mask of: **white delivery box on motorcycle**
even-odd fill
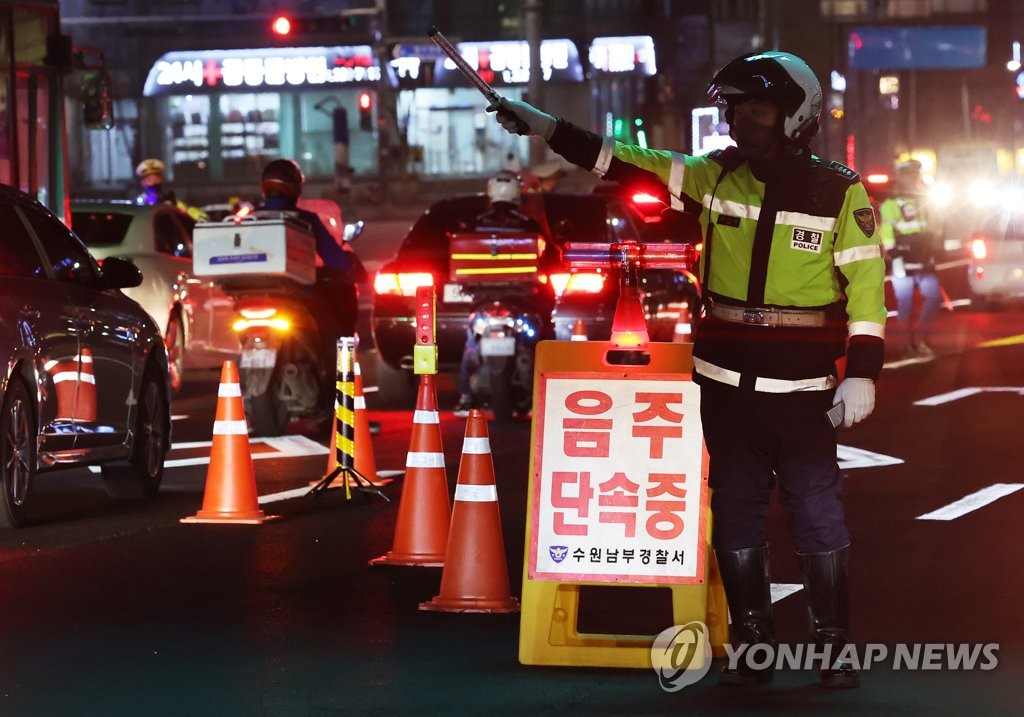
[[[256,218],[239,221],[207,222],[196,224],[193,231],[193,271],[196,276],[282,278],[308,285],[316,282],[316,239],[305,222],[284,212],[259,212]]]

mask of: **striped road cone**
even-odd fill
[[[439,595],[419,605],[420,609],[430,611],[506,613],[519,611],[519,601],[510,595],[509,579],[486,419],[481,411],[473,408],[469,413],[455,497],[450,534],[446,552]]]
[[[211,450],[202,508],[195,516],[179,519],[183,523],[228,523],[259,524],[279,516],[268,516],[259,508],[254,471],[237,368],[233,361],[224,361],[219,387]]]
[[[573,331],[570,341],[587,341],[588,339],[585,323],[582,319],[577,319],[574,324]]]
[[[443,565],[451,518],[451,512],[433,374],[421,374],[411,437],[392,550],[386,554],[370,561],[370,565],[391,565],[437,567]]]

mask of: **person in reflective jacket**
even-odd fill
[[[934,358],[934,353],[928,343],[929,333],[941,303],[941,292],[935,266],[941,251],[941,237],[931,225],[925,200],[920,161],[910,159],[896,165],[895,179],[892,196],[885,199],[879,206],[879,218],[881,239],[890,263],[892,284],[897,303],[896,339],[895,354],[901,358]],[[920,293],[922,300],[920,312],[914,316],[914,290]]]
[[[817,643],[828,648],[833,660],[823,661],[820,678],[827,687],[858,687],[859,675],[851,664],[835,660],[848,637],[847,579],[850,538],[840,500],[836,426],[850,427],[871,415],[884,352],[884,262],[872,207],[856,172],[812,155],[808,143],[818,130],[822,95],[819,81],[803,60],[789,53],[772,51],[739,56],[719,70],[708,87],[709,101],[723,106],[735,146],[700,157],[630,145],[594,134],[523,102],[503,99],[491,107],[505,130],[540,136],[563,158],[610,181],[655,180],[667,186],[673,208],[698,211],[705,240],[700,269],[704,291],[704,316],[694,334],[694,379],[701,387],[701,416],[708,453],[714,524],[712,540],[731,612],[734,642],[774,644],[764,515],[776,483],[805,577],[811,626]],[[771,678],[771,667],[757,669],[740,661],[736,668],[722,670],[720,683],[746,685]]]

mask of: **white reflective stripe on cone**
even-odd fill
[[[241,393],[240,384],[236,383],[223,383],[219,385],[218,392],[218,397],[241,397]]]
[[[246,420],[218,420],[214,422],[213,435],[248,435]]]
[[[422,424],[440,424],[438,411],[414,410],[413,423]]]
[[[52,379],[55,384],[67,381],[78,382],[78,372],[73,370],[71,371],[64,371],[58,372],[52,375]]]
[[[366,407],[365,396],[359,395],[354,397],[354,409],[365,409]]]
[[[469,485],[457,484],[454,498],[456,501],[471,502],[497,502],[497,493],[495,485]]]
[[[444,454],[435,452],[409,452],[407,455],[406,468],[445,468],[445,463]]]
[[[489,437],[464,437],[463,454],[490,454]]]
[[[587,341],[588,339],[586,335],[573,334],[570,340],[573,341]]]
[[[94,374],[82,372],[80,376],[80,380],[85,383],[95,384],[95,378]]]

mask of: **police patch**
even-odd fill
[[[873,236],[875,229],[875,219],[873,210],[869,207],[854,210],[853,214],[857,224],[867,237]]]
[[[823,237],[823,232],[799,227],[794,227],[792,232],[791,243],[791,248],[797,250],[811,252],[820,254]]]

